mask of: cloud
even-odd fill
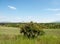
[[[30,21],[43,23],[47,23],[55,21],[54,19],[46,18],[40,18],[40,16],[4,16],[0,17],[0,22],[30,22]]]
[[[19,20],[18,21],[30,22],[31,21],[41,23],[45,23],[54,22],[55,20],[54,19],[46,18],[40,18],[40,16],[24,16],[23,17],[19,17],[15,18]],[[28,18],[28,19],[27,20],[27,18]]]
[[[6,16],[4,16],[0,15],[0,22],[4,22],[6,18]]]
[[[60,13],[59,13],[57,14],[56,15],[56,16],[60,16]]]
[[[10,18],[10,22],[21,22],[23,20],[19,17],[15,16],[16,17],[12,17]]]
[[[8,8],[15,10],[16,10],[16,7],[8,5]]]
[[[48,9],[46,10],[55,11],[60,11],[60,9]]]
[[[0,15],[0,20],[6,17],[7,16],[4,16]]]

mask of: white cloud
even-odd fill
[[[0,22],[1,22],[5,21],[5,17],[7,16],[4,16],[0,15]]]
[[[54,22],[55,20],[54,19],[46,18],[40,18],[40,16],[24,16],[22,17],[17,17],[17,19],[20,19],[18,21],[30,22],[31,21],[36,22],[45,23]]]
[[[1,20],[2,19],[7,18],[5,17],[7,16],[0,15],[0,22]]]
[[[16,17],[12,17],[10,18],[10,22],[21,22],[23,20],[19,17],[15,16]]]
[[[0,22],[30,22],[30,21],[43,23],[47,23],[55,21],[54,19],[46,18],[40,18],[40,16],[7,16],[3,17],[3,15],[0,19]]]
[[[56,15],[56,16],[60,16],[60,13],[59,13],[57,14]]]
[[[56,21],[53,19],[43,19],[41,20],[40,18],[40,22],[43,23],[48,23]]]
[[[46,10],[55,11],[60,11],[60,9],[48,9]]]
[[[21,22],[23,20],[19,17],[15,16],[1,16],[0,14],[0,22]]]
[[[16,10],[16,7],[8,5],[8,8],[15,10]]]

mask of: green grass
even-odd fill
[[[20,36],[19,30],[21,29],[17,28],[8,27],[4,27],[0,26],[0,44],[60,44],[60,35],[59,35],[60,33],[60,29],[44,29],[45,33],[45,35],[41,36],[40,36],[37,38],[33,39],[31,38],[29,39],[21,35]]]
[[[16,35],[17,34],[21,34],[19,32],[20,28],[16,28],[10,27],[4,27],[0,26],[0,34],[7,34],[7,35],[11,34]]]

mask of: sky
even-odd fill
[[[40,22],[45,23],[49,22],[60,21],[60,0],[0,0],[0,22],[31,22],[29,21]]]

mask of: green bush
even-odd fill
[[[35,23],[31,22],[27,24],[21,28],[20,33],[23,33],[23,35],[29,38],[34,38],[40,35],[43,35],[43,30],[39,28],[39,26]]]

